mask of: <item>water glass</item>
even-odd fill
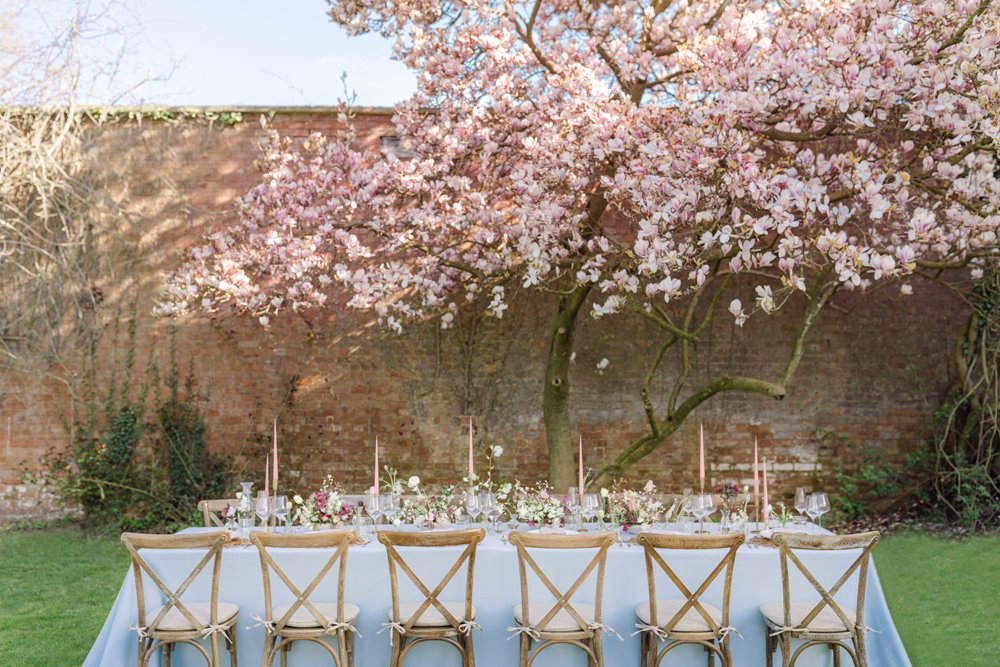
[[[692,512],[699,521],[700,525],[698,532],[702,534],[707,533],[704,529],[704,519],[712,514],[715,510],[714,496],[710,493],[701,493],[693,497],[692,506]]]
[[[385,516],[387,521],[395,526],[395,520],[400,510],[398,497],[390,493],[379,495],[379,506],[381,515]]]
[[[494,494],[487,492],[480,493],[479,502],[482,513],[489,522],[489,533],[496,533],[496,521],[499,514],[499,509]]]
[[[830,510],[830,503],[827,494],[819,492],[810,495],[807,504],[807,514],[816,522],[821,526],[821,516]]]
[[[480,496],[478,490],[474,489],[471,489],[466,492],[465,499],[465,507],[470,518],[470,523],[473,525],[478,522],[477,519],[482,513],[482,509],[480,505]]]
[[[381,508],[380,494],[371,490],[365,493],[364,506],[366,511],[373,521],[375,526],[377,526],[378,520],[382,513]]]
[[[279,523],[285,523],[285,532],[290,532],[290,526],[288,525],[289,507],[287,497],[283,495],[271,497],[271,509],[278,522]]]
[[[266,527],[269,519],[271,515],[270,500],[265,491],[259,491],[256,501],[255,507],[256,513],[260,521],[262,526]]]
[[[797,487],[795,493],[795,508],[801,516],[805,514],[808,506],[808,495],[807,490],[803,487]]]
[[[583,506],[582,513],[585,520],[590,521],[596,518],[600,507],[600,496],[595,493],[586,493],[583,498]]]
[[[375,531],[375,525],[373,519],[362,515],[359,513],[354,516],[353,525],[355,535],[363,544],[368,544],[373,539]]]

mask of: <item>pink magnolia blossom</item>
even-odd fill
[[[593,316],[610,316],[633,308],[648,311],[700,288],[710,271],[749,273],[771,285],[756,296],[756,310],[774,312],[793,294],[819,282],[861,291],[876,281],[905,277],[922,265],[949,266],[983,262],[996,251],[1000,184],[997,179],[1000,13],[996,3],[977,0],[768,0],[599,4],[466,1],[458,5],[425,0],[342,0],[331,4],[331,17],[355,33],[375,31],[395,40],[395,56],[418,74],[418,92],[395,108],[393,124],[414,155],[409,160],[362,149],[348,114],[339,132],[298,141],[273,135],[261,150],[262,179],[238,201],[239,223],[213,231],[192,248],[187,262],[167,277],[159,312],[172,313],[230,303],[266,323],[281,311],[323,307],[333,294],[346,294],[347,306],[372,310],[384,324],[398,330],[408,319],[438,315],[447,327],[458,308],[480,299],[489,313],[502,318],[514,287],[542,289],[574,283],[596,285]],[[739,325],[749,317],[738,299],[728,309]]]

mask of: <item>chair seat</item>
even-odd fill
[[[850,631],[837,614],[828,605],[823,607],[819,614],[811,621],[808,627],[802,630],[812,633],[840,633]],[[776,627],[784,626],[784,616],[783,603],[767,603],[759,607],[760,613],[769,624]],[[791,624],[797,627],[813,609],[817,602],[791,602],[790,607]],[[852,609],[840,607],[853,626],[856,618],[855,613]]]
[[[193,631],[195,627],[176,607],[172,607],[156,627],[150,627],[150,631]],[[208,625],[210,621],[210,603],[185,603],[184,605],[202,625]],[[238,615],[239,609],[238,605],[219,601],[217,618],[220,624],[225,624]],[[147,613],[145,625],[150,626],[164,607],[160,606]]]
[[[313,628],[322,626],[309,609],[303,606],[299,606],[284,627],[295,628]],[[337,604],[332,602],[314,602],[310,600],[311,603],[329,623],[335,623],[337,619]],[[356,605],[345,602],[343,606],[344,622],[352,622],[360,615],[360,608]],[[289,603],[278,606],[273,611],[273,618],[275,622],[279,621],[287,612],[293,603]]]
[[[420,616],[412,627],[447,627],[451,625],[441,612],[435,606],[431,605],[420,614]],[[476,609],[472,606],[472,613],[469,619],[464,618],[465,614],[465,602],[451,602],[441,601],[442,605],[460,622],[467,620],[474,620],[476,616]],[[400,603],[399,609],[400,616],[399,623],[407,624],[411,616],[416,613],[422,603]],[[389,616],[392,621],[392,612],[390,608]]]
[[[712,632],[711,628],[697,609],[692,607],[686,611],[682,617],[674,626],[672,632]],[[684,600],[656,599],[657,622],[659,626],[665,628],[667,624],[682,607],[687,602]],[[649,625],[651,617],[649,601],[639,604],[635,609],[635,613],[640,622]],[[702,606],[716,624],[722,626],[722,612],[715,606],[702,602]]]
[[[553,603],[537,602],[529,604],[529,616],[531,627],[536,628],[544,632],[576,632],[584,629],[565,607],[560,609],[551,620],[542,627],[538,627],[539,623],[553,607]],[[593,623],[595,614],[594,605],[573,603],[573,608],[588,624]],[[524,624],[522,617],[522,607],[519,603],[513,609],[513,614],[516,622],[520,625]]]

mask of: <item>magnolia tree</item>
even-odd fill
[[[395,56],[417,73],[418,91],[394,109],[393,124],[409,148],[407,159],[360,148],[348,113],[339,132],[298,143],[275,136],[263,149],[261,182],[239,201],[239,223],[209,233],[184,265],[167,277],[161,313],[231,304],[265,323],[286,311],[323,307],[335,289],[348,289],[350,306],[373,310],[384,324],[398,331],[409,319],[437,317],[446,328],[464,304],[484,304],[491,315],[502,318],[513,289],[556,294],[542,400],[552,483],[565,488],[573,478],[569,372],[574,336],[582,317],[640,317],[662,330],[662,341],[637,392],[649,429],[599,472],[604,479],[617,475],[669,438],[699,405],[722,391],[742,391],[782,399],[799,364],[804,340],[822,308],[838,290],[863,290],[880,281],[899,280],[904,294],[911,291],[910,275],[991,261],[996,249],[1000,187],[997,178],[1000,12],[991,0],[664,0],[605,3],[402,0],[355,0],[333,3],[330,15],[354,34],[375,31],[395,40]],[[737,325],[785,308],[802,316],[775,378],[724,374],[690,387],[692,352],[717,316],[731,316]],[[651,380],[666,371],[673,374],[668,395],[651,395]],[[736,280],[752,284],[754,300],[732,299]]]

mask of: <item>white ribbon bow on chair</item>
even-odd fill
[[[470,635],[473,628],[484,632],[483,626],[474,620],[467,620],[461,622],[458,627],[459,632],[466,635]]]
[[[734,634],[743,640],[743,636],[738,630],[738,629],[732,626],[722,626],[720,628],[718,637],[720,641],[725,640],[730,634]]]
[[[382,634],[385,630],[390,630],[389,638],[392,643],[392,632],[396,632],[402,635],[405,633],[404,625],[398,622],[392,621],[391,622],[382,623],[381,629],[377,631],[377,634]]]
[[[535,629],[528,626],[514,626],[506,628],[506,632],[513,633],[508,636],[507,640],[509,640],[523,634],[528,636],[536,641],[540,639],[540,633]]]
[[[140,626],[137,624],[135,625],[129,625],[129,631],[136,631],[140,639],[145,639],[149,637],[148,632],[148,626]]]
[[[325,634],[334,634],[341,630],[345,630],[357,634],[359,638],[363,638],[363,636],[353,624],[345,621],[346,622],[335,622],[331,623],[330,627],[325,630]]]
[[[612,627],[608,625],[602,623],[598,623],[594,622],[589,625],[590,630],[595,630],[602,633],[607,633],[612,634],[617,637],[620,641],[624,641],[623,637]]]
[[[643,632],[650,632],[660,639],[664,641],[668,639],[668,633],[663,628],[643,623],[636,623],[634,627],[639,628],[629,636],[634,636],[642,633]]]
[[[222,634],[228,644],[233,643],[228,633],[228,627],[220,624],[209,625],[200,631],[200,635],[205,638],[208,638],[216,634]]]
[[[267,633],[270,634],[275,634],[275,623],[272,621],[268,621],[255,613],[251,613],[251,619],[258,621],[256,624],[250,626],[246,626],[246,631],[257,627],[264,626]]]

